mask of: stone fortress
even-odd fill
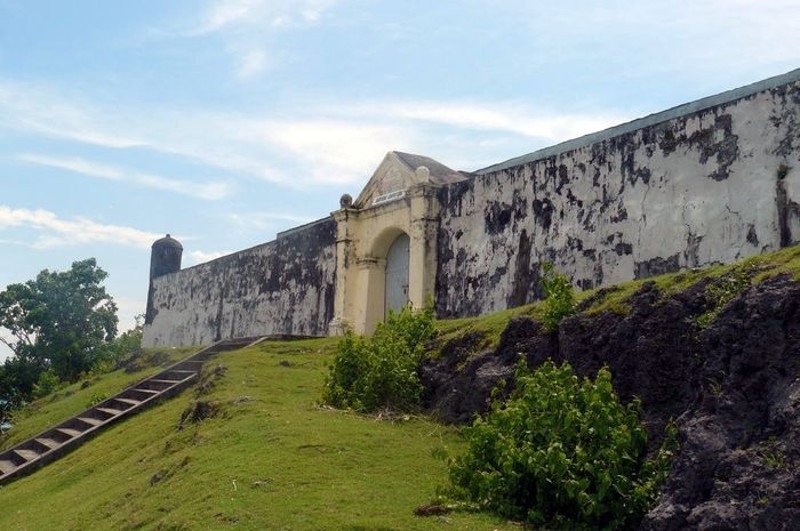
[[[339,333],[347,327],[369,334],[390,309],[410,303],[419,307],[432,296],[438,317],[456,317],[482,314],[529,303],[539,297],[539,263],[550,260],[581,290],[687,268],[731,261],[800,241],[800,69],[761,82],[696,101],[473,172],[455,171],[428,157],[390,151],[356,199],[343,195],[338,210],[322,219],[278,234],[276,240],[189,268],[181,269],[181,244],[167,235],[153,244],[143,346],[205,345],[222,339],[276,334],[319,336]]]

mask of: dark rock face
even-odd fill
[[[800,529],[800,286],[786,278],[774,278],[749,289],[733,300],[707,328],[699,330],[694,319],[708,309],[702,283],[669,298],[648,283],[631,299],[632,311],[624,316],[608,313],[590,317],[579,315],[564,320],[557,334],[545,334],[531,318],[518,318],[509,323],[496,350],[470,356],[470,337],[462,338],[460,345],[443,349],[442,359],[422,366],[426,404],[435,415],[448,422],[463,423],[488,409],[491,390],[501,378],[510,379],[520,353],[534,368],[547,358],[569,362],[579,375],[594,377],[601,365],[608,364],[614,376],[614,384],[622,400],[641,398],[650,437],[650,451],[659,448],[666,423],[674,418],[679,426],[681,447],[674,460],[672,472],[656,507],[644,518],[640,529],[655,530],[701,529]]]

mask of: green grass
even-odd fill
[[[112,396],[127,387],[160,371],[164,366],[177,362],[198,348],[182,348],[162,351],[166,354],[161,357],[164,361],[153,366],[147,366],[135,372],[127,373],[123,370],[118,370],[95,377],[90,377],[65,387],[28,405],[15,416],[14,428],[0,440],[0,449],[4,449],[15,445],[44,431],[48,428],[61,422],[89,408],[93,399],[104,396]],[[88,383],[85,389],[80,388]]]
[[[293,342],[268,342],[246,350],[218,355],[210,365],[222,364],[228,369],[208,394],[198,398],[219,405],[219,415],[177,430],[181,414],[195,400],[192,390],[113,427],[64,458],[0,490],[0,529],[285,529],[289,530],[312,529],[511,529],[516,527],[483,514],[453,513],[438,517],[421,518],[413,515],[414,508],[431,502],[437,486],[446,482],[445,464],[431,455],[439,448],[457,451],[464,446],[458,431],[415,416],[391,422],[318,407],[317,400],[336,340],[325,339]],[[20,422],[21,429],[32,417]]]

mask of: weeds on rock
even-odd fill
[[[705,296],[710,308],[705,312],[696,318],[697,325],[702,329],[708,327],[719,315],[727,304],[742,293],[746,288],[750,286],[751,280],[756,271],[756,266],[750,262],[745,262],[734,268],[727,274],[708,285],[705,290]]]

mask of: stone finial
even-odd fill
[[[416,168],[415,173],[418,181],[422,181],[425,182],[429,181],[430,175],[430,170],[425,166],[420,166]]]
[[[340,199],[340,207],[343,208],[351,208],[353,204],[353,199],[351,195],[347,194],[343,194]]]

